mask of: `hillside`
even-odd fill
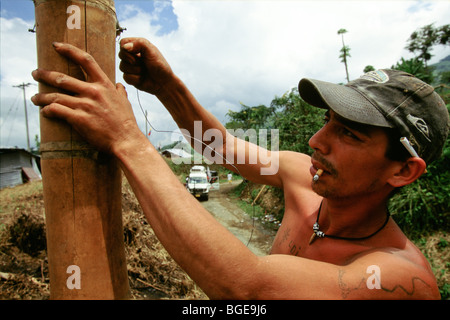
[[[449,79],[448,81],[449,77],[447,74],[446,79],[448,80],[444,80],[444,77],[441,76],[445,73],[449,73],[450,71],[450,55],[436,63],[429,66],[432,68],[434,68],[433,72],[434,80],[433,84],[436,88],[436,86],[445,85],[450,86]]]
[[[434,72],[437,74],[441,73],[442,72],[450,71],[450,55],[441,60],[437,63],[430,65],[430,66],[435,68]]]

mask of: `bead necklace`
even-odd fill
[[[319,223],[318,223],[321,211],[323,201],[322,201],[319,208],[318,215],[316,221],[313,226],[313,233],[310,239],[309,244],[310,245],[313,243],[316,238],[322,238],[326,237],[334,239],[345,240],[353,241],[364,240],[369,238],[373,236],[383,229],[385,227],[389,220],[390,214],[389,210],[387,210],[387,216],[385,221],[383,225],[377,230],[373,233],[367,236],[358,238],[341,237],[332,235],[328,235],[318,229],[320,229]]]

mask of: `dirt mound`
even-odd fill
[[[240,199],[250,204],[255,204],[261,208],[261,220],[267,222],[271,228],[277,230],[284,214],[284,197],[282,191],[277,188],[254,183],[250,181],[244,181],[235,189]]]
[[[12,223],[8,228],[9,236],[9,240],[13,246],[15,246],[21,251],[28,254],[33,257],[37,256],[41,251],[46,249],[46,245],[45,222],[42,216],[38,216],[28,213],[22,212],[18,217],[14,219]]]
[[[50,295],[48,267],[46,248],[45,223],[41,182],[34,182],[18,187],[0,191],[0,299],[49,299]],[[122,195],[123,225],[129,282],[133,299],[207,299],[206,295],[201,291],[189,277],[173,260],[162,246],[145,220],[138,203],[126,180],[124,179]]]
[[[122,204],[123,216],[125,249],[127,258],[129,279],[132,290],[133,297],[137,299],[156,299],[160,298],[167,299],[207,299],[206,295],[201,291],[189,277],[173,260],[156,237],[152,229],[146,221],[138,203],[129,185],[125,183],[123,187],[123,197]]]

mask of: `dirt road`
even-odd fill
[[[204,207],[223,225],[246,245],[247,245],[250,250],[257,255],[267,255],[270,251],[271,246],[275,235],[275,231],[269,230],[263,227],[258,220],[253,223],[252,218],[243,211],[240,207],[236,205],[234,200],[232,200],[228,194],[233,187],[240,183],[240,181],[233,181],[233,183],[222,183],[219,190],[214,190],[210,191],[209,200],[201,202]]]

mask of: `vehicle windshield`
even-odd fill
[[[207,179],[204,177],[190,177],[189,183],[207,183]]]

